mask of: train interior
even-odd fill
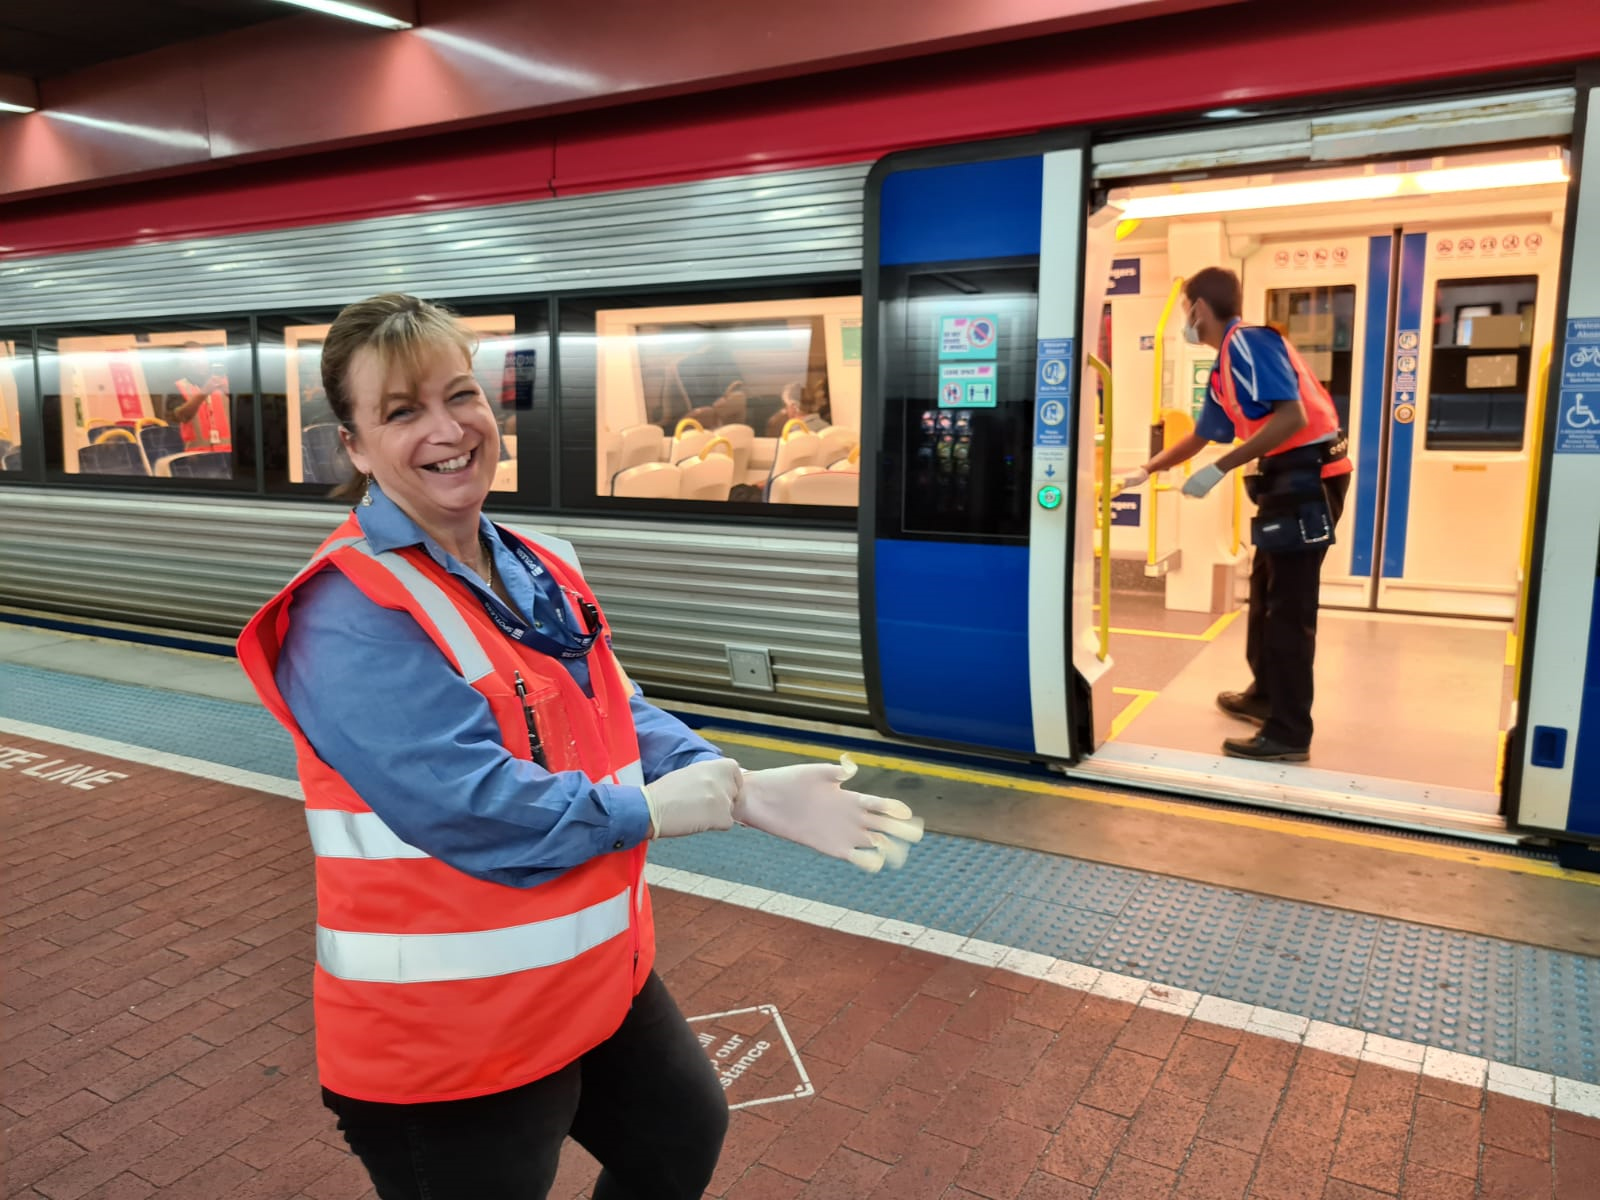
[[[1108,181],[1090,227],[1085,269],[1108,277],[1084,290],[1096,370],[1085,377],[1086,409],[1098,399],[1093,454],[1080,453],[1078,503],[1093,505],[1094,556],[1079,555],[1074,589],[1094,615],[1075,645],[1092,660],[1096,749],[1079,766],[1093,776],[1264,796],[1287,806],[1491,833],[1500,823],[1505,738],[1516,717],[1540,416],[1554,328],[1568,173],[1562,144],[1520,144],[1385,161]],[[1246,762],[1221,756],[1221,741],[1250,732],[1215,706],[1216,693],[1245,687],[1251,508],[1238,471],[1202,501],[1182,497],[1183,477],[1225,451],[1220,445],[1137,490],[1106,487],[1195,426],[1215,352],[1183,340],[1182,280],[1213,263],[1241,274],[1244,321],[1272,326],[1291,340],[1331,395],[1349,437],[1355,477],[1322,574],[1313,755],[1305,766]]]
[[[858,501],[861,412],[861,296],[830,297],[600,310],[595,315],[596,495],[703,501],[745,501],[854,507]]]

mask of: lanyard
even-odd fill
[[[560,594],[571,599],[575,607],[583,616],[587,630],[584,634],[575,635],[577,644],[573,646],[564,646],[535,631],[517,615],[507,618],[507,609],[496,599],[474,586],[471,593],[479,600],[489,617],[506,637],[520,644],[530,645],[549,656],[568,660],[584,658],[591,652],[602,631],[598,610],[595,605],[564,587],[559,589]],[[519,541],[506,546],[516,556],[532,579],[537,580],[547,576],[546,568]],[[507,544],[496,533],[496,538],[502,546]]]

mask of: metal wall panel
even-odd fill
[[[853,531],[777,531],[611,519],[566,519],[536,526],[574,543],[588,579],[613,624],[620,657],[632,677],[653,694],[835,719],[860,720],[866,712],[856,596],[856,549]],[[327,504],[147,496],[10,486],[0,492],[0,604],[95,620],[230,636],[305,562],[342,515],[340,508]],[[771,694],[731,690],[726,644],[769,647],[776,690]],[[507,525],[532,524],[527,517],[509,517]]]
[[[7,326],[99,319],[271,310],[291,306],[338,306],[383,290],[400,290],[440,298],[711,281],[860,270],[862,187],[867,164],[733,177],[630,191],[400,216],[15,260],[0,264],[0,311]]]

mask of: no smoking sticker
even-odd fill
[[[762,1005],[691,1018],[687,1018],[726,1094],[731,1110],[809,1097],[816,1094],[776,1006]]]

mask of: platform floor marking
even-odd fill
[[[1508,1065],[1485,1058],[1393,1038],[1261,1006],[1172,987],[970,937],[956,935],[912,923],[855,912],[832,905],[651,863],[646,866],[647,883],[842,931],[1014,973],[1114,999],[1382,1065],[1410,1074],[1432,1076],[1600,1118],[1600,1085]]]

